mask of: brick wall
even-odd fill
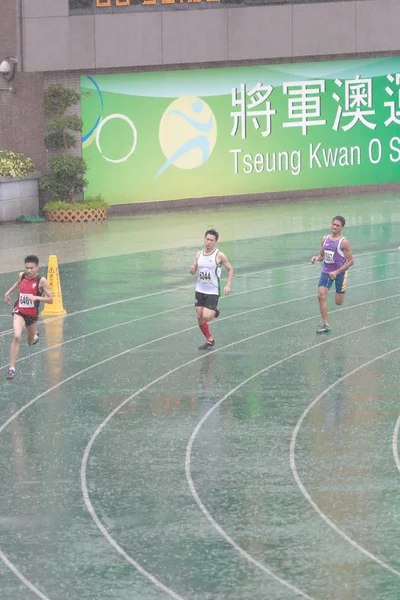
[[[0,54],[1,60],[6,56],[15,55],[17,50],[17,0],[9,0],[1,3],[0,35]]]
[[[0,75],[0,149],[7,149],[23,153],[34,161],[37,170],[41,171],[45,169],[47,160],[44,144],[45,131],[42,104],[44,75],[40,73],[22,73],[18,71],[12,82],[6,82]],[[20,67],[21,59],[19,48],[19,23],[18,0],[8,0],[1,3],[0,36],[0,63],[5,57],[12,56],[16,57]],[[11,87],[12,91],[7,90]]]

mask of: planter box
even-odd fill
[[[0,222],[15,221],[17,217],[23,216],[39,216],[39,202],[38,181],[41,174],[35,173],[23,179],[7,177],[0,177]]]
[[[106,220],[107,214],[107,209],[86,209],[82,210],[60,209],[59,210],[49,211],[46,212],[47,221],[54,222],[80,223],[85,222],[100,222]]]

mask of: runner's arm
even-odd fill
[[[341,248],[346,259],[346,261],[340,268],[336,270],[336,274],[338,274],[342,272],[347,270],[349,268],[354,264],[354,261],[350,244],[348,240],[344,239],[341,245]]]
[[[12,293],[17,289],[20,284],[23,273],[24,272],[20,272],[18,281],[14,283],[10,289],[5,293],[4,297],[5,301],[7,304],[11,304],[12,302],[10,295]]]
[[[198,259],[200,255],[200,251],[198,251],[193,262],[193,263],[190,268],[190,272],[193,276],[197,271],[198,269]]]
[[[43,277],[40,282],[40,286],[45,293],[45,296],[38,296],[30,295],[31,299],[34,301],[40,301],[47,304],[52,304],[53,302],[53,296],[48,282],[46,278]]]
[[[324,236],[322,239],[321,244],[320,251],[319,255],[313,256],[311,259],[311,263],[322,262],[324,259],[324,253],[323,246],[327,236]]]
[[[231,285],[234,273],[234,271],[225,254],[221,252],[219,252],[219,254],[220,264],[224,265],[228,272],[228,279],[227,283],[224,288],[224,292],[226,296],[229,294],[231,290]]]

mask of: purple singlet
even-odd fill
[[[328,235],[323,245],[324,256],[324,260],[322,268],[322,272],[330,273],[340,268],[346,261],[343,251],[341,249],[341,243],[346,238],[342,237],[337,240],[332,240],[330,235]]]

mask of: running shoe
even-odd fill
[[[7,375],[7,380],[13,380],[15,377],[15,369],[13,368],[9,368]]]
[[[199,346],[199,349],[202,350],[208,349],[213,347],[215,344],[215,340],[211,340],[213,341],[207,341],[203,344]]]
[[[321,327],[317,329],[316,333],[319,334],[328,333],[332,330],[331,329],[329,325],[322,325]]]
[[[39,332],[35,332],[35,335],[34,340],[32,344],[33,345],[37,344],[39,340]]]

